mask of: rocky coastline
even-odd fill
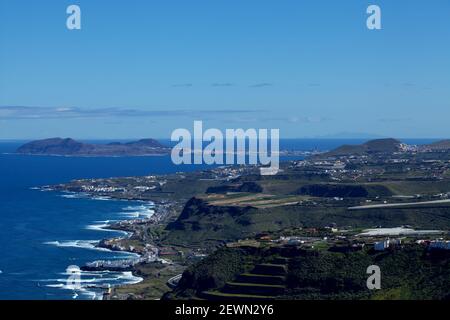
[[[104,197],[113,200],[137,201],[144,203],[151,203],[153,207],[154,213],[148,217],[144,218],[129,219],[113,222],[102,227],[102,229],[120,231],[126,234],[120,237],[106,238],[99,241],[95,246],[98,248],[106,249],[112,251],[132,254],[133,256],[117,260],[98,260],[87,263],[79,268],[85,272],[101,272],[105,271],[114,272],[131,272],[133,276],[142,278],[137,266],[152,263],[163,265],[170,265],[171,261],[159,257],[160,248],[154,244],[150,244],[145,231],[149,226],[153,226],[164,221],[177,205],[172,201],[152,201],[141,197],[123,196],[112,194],[107,194],[101,195],[94,193],[79,192],[82,197],[93,199],[100,197]],[[116,288],[126,286],[126,284],[116,285],[101,286],[93,285],[96,289],[103,291],[103,299],[109,299],[112,291]],[[39,188],[42,191],[55,191],[73,194],[79,193],[71,190],[54,189],[50,186],[46,186]]]

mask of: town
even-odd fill
[[[92,263],[85,268],[102,270],[110,268],[132,270],[144,277],[143,282],[135,286],[114,288],[107,298],[175,298],[187,295],[208,299],[232,297],[239,298],[289,297],[296,298],[311,296],[300,289],[289,289],[291,285],[286,279],[297,273],[296,261],[312,254],[323,259],[339,259],[344,256],[366,262],[366,268],[373,263],[372,259],[386,259],[386,265],[403,255],[424,266],[437,259],[446,259],[450,253],[450,219],[448,215],[450,187],[450,150],[448,140],[422,146],[408,146],[395,139],[373,140],[361,145],[345,146],[323,153],[312,152],[305,159],[281,162],[278,175],[269,176],[259,175],[259,165],[243,165],[221,166],[207,170],[156,176],[77,180],[64,185],[46,186],[43,190],[85,194],[89,196],[138,201],[150,201],[155,204],[155,213],[149,218],[119,222],[107,227],[130,232],[130,237],[103,240],[99,245],[113,250],[128,251],[139,254],[139,258],[111,263],[103,261]],[[186,272],[195,273],[199,266],[210,269],[217,258],[229,266],[228,281],[221,280],[222,274],[211,274],[219,288],[192,289],[185,279]],[[247,257],[246,270],[233,262],[235,251]],[[370,296],[358,283],[358,296]],[[352,277],[367,276],[364,268]],[[391,266],[382,270],[389,280]]]

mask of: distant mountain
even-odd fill
[[[443,140],[439,141],[426,145],[421,146],[420,148],[423,150],[437,151],[442,150],[450,150],[450,139],[446,139],[448,140]]]
[[[79,142],[69,138],[64,139],[60,138],[50,138],[52,139],[39,140],[30,142],[23,145],[16,150],[17,154],[40,155],[71,156],[132,156],[155,155],[161,155],[170,153],[170,149],[153,139],[145,139],[137,141],[124,143],[116,142],[105,144],[95,144]]]
[[[317,136],[312,137],[312,138],[317,139],[363,139],[367,140],[372,139],[383,139],[387,137],[385,136],[370,133],[352,132],[338,132],[340,133]]]
[[[327,156],[353,155],[360,155],[376,153],[388,153],[397,152],[402,150],[402,143],[398,140],[390,138],[386,139],[378,139],[369,141],[363,144],[357,145],[344,145],[325,154]]]

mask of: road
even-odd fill
[[[361,206],[349,207],[348,210],[357,210],[370,209],[383,208],[402,207],[419,206],[426,205],[441,204],[450,203],[450,199],[445,199],[443,200],[426,201],[420,202],[399,203],[387,204],[383,204],[367,205]]]

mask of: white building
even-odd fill
[[[374,249],[377,251],[383,251],[388,248],[389,248],[390,241],[389,240],[385,240],[385,241],[376,242],[374,245]]]
[[[374,249],[377,251],[385,251],[383,250],[390,248],[388,247],[393,247],[401,245],[401,239],[388,239],[383,241],[377,242],[374,245]]]

